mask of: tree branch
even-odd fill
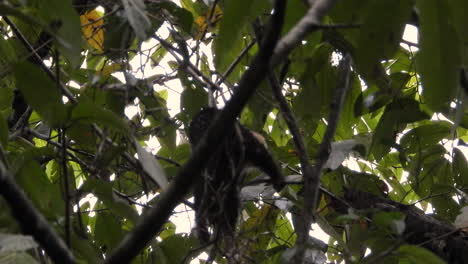
[[[281,87],[273,72],[269,74],[269,81],[274,95],[279,104],[280,111],[285,120],[290,131],[293,137],[293,140],[297,150],[304,179],[314,177],[313,173],[313,169],[309,161],[309,156],[297,124],[295,117],[282,93]],[[305,250],[306,242],[309,236],[309,231],[310,221],[305,221],[305,219],[300,216],[292,216],[295,218],[293,222],[296,233],[298,237],[296,241],[297,249],[295,257],[295,262],[301,263],[302,261]],[[306,213],[306,207],[304,206],[304,216]]]
[[[307,226],[309,226],[311,222],[313,213],[315,212],[317,203],[320,184],[320,178],[325,164],[329,158],[331,145],[338,123],[345,97],[350,85],[351,71],[351,55],[346,54],[340,63],[338,73],[338,80],[335,92],[335,97],[332,103],[326,131],[318,150],[317,161],[315,165],[312,177],[304,177],[304,205],[305,213],[307,214],[306,219]]]
[[[337,0],[315,0],[305,15],[278,43],[275,49],[273,57],[270,62],[273,67],[279,64],[283,60],[284,60],[291,51],[301,43],[301,42],[307,35],[316,30],[321,29],[320,22],[322,19],[333,6]]]
[[[12,215],[18,222],[24,233],[32,235],[55,263],[76,263],[75,259],[71,251],[67,247],[60,237],[47,221],[35,207],[18,185],[14,182],[13,177],[6,168],[3,162],[0,161],[0,193],[7,202],[11,210]]]

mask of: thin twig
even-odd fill
[[[254,39],[244,48],[236,59],[231,63],[227,69],[222,75],[220,79],[215,83],[218,85],[219,85],[224,82],[229,75],[230,75],[234,69],[238,64],[241,60],[248,52],[253,46],[256,42],[256,40]]]

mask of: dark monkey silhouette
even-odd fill
[[[251,131],[236,121],[232,130],[228,131],[223,141],[212,155],[199,181],[195,183],[194,192],[197,234],[201,242],[207,243],[210,239],[210,234],[208,230],[211,226],[215,238],[234,234],[237,219],[240,205],[239,193],[243,178],[243,170],[249,166],[256,166],[269,176],[274,187],[278,192],[284,187],[284,178],[278,166],[267,149],[263,140],[257,133]],[[213,108],[204,108],[195,116],[189,125],[188,137],[192,147],[196,147],[205,132],[220,110]]]

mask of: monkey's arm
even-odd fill
[[[264,139],[259,133],[253,132],[242,126],[241,125],[242,132],[242,136],[244,141],[245,149],[245,157],[246,161],[251,163],[254,166],[260,169],[269,176],[274,187],[277,192],[281,191],[285,184],[285,180],[280,168],[277,164],[273,159],[271,154],[266,147]]]

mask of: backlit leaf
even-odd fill
[[[98,51],[103,53],[104,33],[103,29],[104,21],[101,14],[96,10],[92,10],[80,16],[80,20],[82,29],[82,33],[88,44]]]

